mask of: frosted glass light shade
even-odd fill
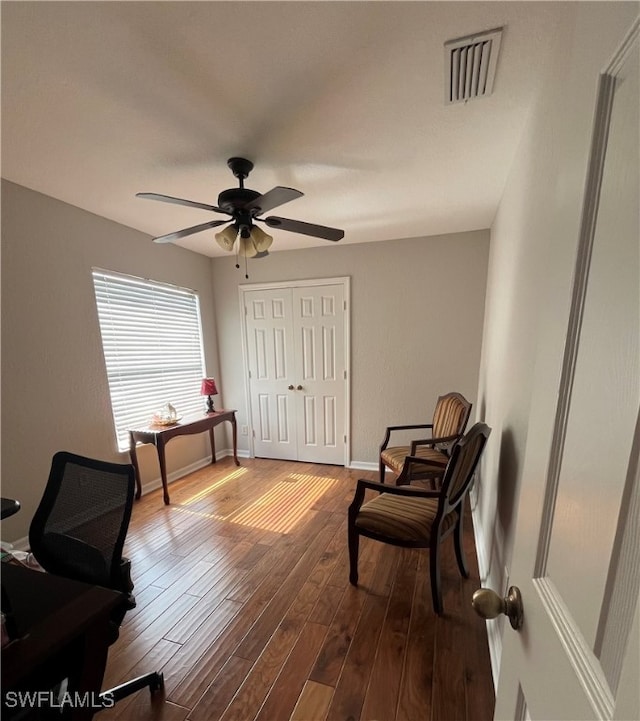
[[[215,234],[215,238],[219,245],[226,251],[231,252],[233,248],[238,232],[233,224],[227,226],[221,231]]]
[[[240,256],[253,257],[259,253],[265,253],[273,242],[273,237],[269,235],[256,225],[244,226],[242,234],[235,225],[235,223],[227,226],[221,231],[215,234],[215,238],[219,245],[228,252],[233,252],[236,240],[238,243],[237,251]],[[247,237],[243,237],[243,233],[247,234]]]
[[[273,237],[264,232],[259,226],[253,225],[251,231],[251,237],[257,253],[265,252],[272,245]]]
[[[238,254],[245,257],[250,258],[255,256],[258,252],[253,241],[251,237],[247,238],[238,237]]]

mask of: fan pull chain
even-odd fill
[[[247,268],[247,257],[245,254],[245,279],[249,279]],[[251,242],[257,255],[257,253],[258,252],[255,241],[251,236]]]
[[[234,242],[236,258],[236,263],[235,265],[236,269],[240,269],[239,260],[239,248],[241,235],[241,231],[239,229],[238,231],[235,242]]]

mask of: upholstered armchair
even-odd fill
[[[404,547],[429,549],[431,590],[434,611],[440,615],[443,610],[440,571],[440,549],[443,539],[453,534],[457,562],[461,573],[465,578],[469,575],[463,548],[463,533],[464,501],[473,480],[476,469],[491,430],[485,423],[476,423],[464,437],[455,445],[444,472],[441,489],[437,491],[410,485],[398,486],[387,485],[377,481],[358,480],[354,499],[348,510],[348,539],[350,570],[349,581],[356,586],[358,582],[358,557],[360,536],[364,536],[381,542]],[[375,491],[379,494],[365,503],[366,490]]]
[[[402,485],[416,479],[426,479],[432,481],[441,478],[450,456],[452,448],[464,432],[473,406],[460,393],[450,392],[438,398],[434,412],[432,423],[423,424],[387,426],[385,437],[380,447],[379,466],[380,482],[385,483],[385,472],[387,467],[396,477],[396,485]],[[421,431],[425,436],[427,431],[431,432],[430,437],[412,440],[409,445],[389,446],[392,431]]]

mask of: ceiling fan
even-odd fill
[[[277,186],[263,194],[244,187],[244,182],[255,165],[250,161],[239,157],[232,157],[226,163],[239,181],[239,187],[225,190],[219,194],[217,206],[155,193],[136,193],[137,197],[203,209],[231,216],[227,219],[211,221],[153,238],[155,243],[166,243],[225,224],[230,224],[215,235],[217,243],[225,250],[235,252],[246,257],[263,257],[268,255],[268,250],[274,239],[264,232],[255,222],[263,222],[269,227],[298,233],[331,241],[340,241],[344,236],[344,231],[339,229],[276,216],[258,217],[276,207],[302,196],[303,192],[287,187]]]

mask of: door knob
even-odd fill
[[[518,587],[513,586],[508,589],[508,594],[504,599],[492,590],[482,588],[475,591],[472,598],[472,605],[477,614],[483,618],[488,619],[493,619],[502,614],[508,616],[512,628],[518,630],[522,627],[523,621],[523,606],[521,593]]]
[[[291,383],[288,387],[289,390],[294,390],[294,387]]]
[[[302,385],[297,385],[296,390],[301,390],[303,389]]]

